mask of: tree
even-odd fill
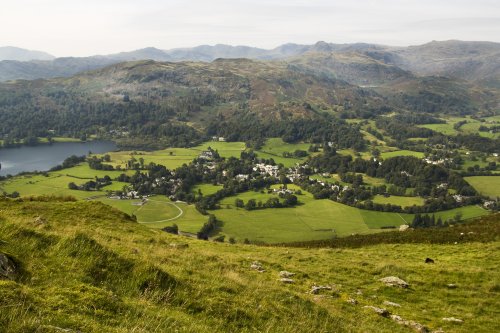
[[[172,226],[168,226],[162,229],[164,231],[172,234],[176,234],[177,235],[179,230],[178,229],[178,228],[177,224],[173,224]]]
[[[256,200],[254,199],[249,199],[245,206],[246,211],[247,210],[254,210],[257,206]]]
[[[235,200],[235,206],[239,208],[243,208],[244,207],[244,203],[243,200],[242,200],[238,198],[236,199]]]

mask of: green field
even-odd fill
[[[383,204],[389,204],[398,205],[402,207],[413,206],[413,205],[420,206],[424,204],[424,199],[419,197],[394,196],[394,195],[387,197],[386,197],[382,195],[375,195],[373,201],[374,203]]]
[[[315,174],[310,176],[311,179],[316,179],[316,180],[330,183],[334,183],[337,182],[342,185],[349,185],[349,183],[342,182],[338,174],[330,174],[329,177],[324,176],[319,174]],[[384,178],[378,178],[367,176],[366,174],[360,173],[356,173],[356,175],[362,175],[363,178],[363,182],[365,185],[376,186],[386,185],[387,184]]]
[[[151,152],[135,151],[128,151],[110,152],[111,162],[107,164],[115,166],[119,166],[123,169],[126,169],[127,161],[133,158],[137,160],[141,158],[144,159],[144,164],[146,165],[152,162],[154,163],[163,165],[170,169],[174,169],[183,165],[184,164],[189,164],[193,159],[199,155],[200,151],[184,148],[172,148]]]
[[[207,150],[210,146],[213,150],[217,150],[220,156],[227,158],[232,157],[239,158],[241,154],[246,148],[245,143],[243,142],[224,142],[210,141],[202,144],[198,146],[191,148],[199,153],[198,154],[202,151]]]
[[[385,159],[398,156],[414,156],[418,158],[422,158],[424,157],[424,153],[407,150],[396,150],[398,151],[383,152],[381,153],[381,157]]]
[[[112,179],[124,172],[118,171],[108,171],[94,170],[89,168],[88,164],[84,163],[75,167],[54,172],[49,172],[48,176],[40,175],[27,175],[14,177],[0,183],[0,191],[5,191],[9,193],[16,191],[22,196],[52,195],[63,196],[73,196],[79,199],[84,199],[90,197],[105,195],[107,190],[120,190],[125,186],[129,184],[113,181],[111,185],[104,187],[99,191],[86,191],[70,190],[67,185],[71,182],[80,185],[96,177],[103,177],[106,175],[110,176]]]
[[[280,163],[287,167],[293,166],[298,163],[301,163],[307,159],[305,158],[287,158],[283,157],[283,153],[287,152],[292,153],[297,150],[301,150],[308,151],[310,144],[308,143],[300,143],[294,144],[286,143],[280,138],[272,138],[267,140],[265,144],[261,149],[257,151],[257,156],[261,158],[268,159],[273,159],[276,163]]]
[[[192,233],[198,232],[203,224],[207,221],[207,217],[202,215],[195,209],[194,205],[189,205],[182,202],[174,202],[163,196],[154,196],[149,198],[144,205],[138,205],[142,200],[125,200],[111,199],[104,197],[97,198],[95,199],[130,215],[135,215],[138,222],[154,229],[161,228],[174,224],[178,225],[180,231]]]
[[[245,144],[241,142],[223,142],[209,141],[192,148],[171,148],[149,152],[145,151],[126,151],[110,152],[111,162],[106,163],[115,166],[119,166],[125,170],[127,161],[134,157],[138,161],[141,157],[144,161],[145,165],[152,163],[163,165],[170,169],[178,168],[184,164],[188,164],[202,152],[210,147],[215,150],[217,150],[221,157],[239,157],[242,151],[245,150]]]
[[[431,124],[417,125],[420,127],[431,129],[437,132],[447,135],[453,136],[461,133],[464,134],[478,134],[481,136],[495,139],[499,137],[499,133],[480,132],[478,128],[482,125],[487,127],[497,122],[498,122],[498,116],[492,117],[485,118],[486,122],[481,122],[475,119],[470,118],[458,117],[454,117],[446,118],[446,124]],[[455,123],[465,120],[468,122],[460,126],[458,130],[454,128]]]
[[[204,184],[198,184],[193,187],[192,192],[196,194],[200,191],[204,196],[210,195],[215,193],[223,188],[223,186],[222,185]]]
[[[381,231],[380,227],[395,226],[411,223],[414,215],[362,210],[329,200],[314,200],[311,194],[303,191],[303,195],[297,195],[301,204],[293,208],[283,208],[263,209],[250,211],[240,208],[234,208],[235,197],[224,198],[221,203],[221,209],[212,211],[218,219],[223,222],[222,233],[240,240],[246,238],[257,241],[272,243],[305,240],[325,239],[336,236],[346,236],[354,233],[361,234]],[[457,212],[461,213],[463,219],[484,215],[488,212],[476,206],[470,206],[447,211],[436,213],[436,217],[441,217],[445,220],[453,218]],[[246,192],[236,196],[245,201],[252,199],[264,201],[273,194],[255,192]]]
[[[484,195],[494,199],[500,197],[500,176],[473,176],[463,178],[480,193]]]

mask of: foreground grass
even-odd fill
[[[0,205],[0,252],[8,254],[21,270],[15,281],[0,280],[0,326],[3,332],[56,332],[62,329],[80,330],[86,332],[404,332],[411,330],[363,309],[364,305],[383,306],[384,300],[399,303],[401,308],[388,307],[391,312],[426,325],[432,329],[442,328],[446,332],[494,332],[500,329],[496,316],[499,306],[499,268],[500,263],[498,234],[485,243],[479,242],[438,245],[413,244],[379,245],[358,249],[312,249],[261,247],[212,243],[174,236],[138,225],[122,213],[97,202],[24,202],[2,201]],[[397,275],[410,283],[410,289],[396,289],[384,286],[377,280],[388,275]],[[295,272],[295,284],[286,285],[277,281],[280,269]],[[313,284],[334,285],[334,289],[317,296],[307,293]],[[259,260],[266,270],[263,274],[249,268],[253,260]],[[444,316],[464,319],[462,325],[441,321]],[[432,265],[424,263],[425,257],[435,258],[436,263]],[[353,306],[345,301],[351,296],[359,303]],[[455,283],[458,288],[448,289],[448,283]],[[171,244],[188,244],[186,249]]]

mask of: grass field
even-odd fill
[[[152,162],[154,163],[163,165],[170,169],[178,168],[184,164],[188,164],[202,152],[210,147],[213,149],[218,151],[221,157],[239,157],[241,153],[245,148],[245,144],[241,142],[223,142],[209,141],[192,148],[171,148],[149,152],[143,151],[128,151],[110,152],[111,162],[107,163],[116,167],[118,165],[125,170],[127,161],[134,157],[137,161],[141,158],[144,159],[144,164],[146,165]]]
[[[302,204],[292,208],[263,209],[250,211],[240,208],[234,208],[235,197],[225,198],[221,203],[221,209],[211,212],[223,222],[222,233],[240,240],[244,238],[271,243],[324,239],[336,236],[345,236],[355,233],[360,234],[380,231],[380,227],[395,226],[411,223],[414,215],[362,210],[328,200],[314,200],[310,193],[305,192],[297,197]],[[459,211],[465,219],[486,214],[488,212],[476,206],[470,206],[442,212],[436,213],[436,217],[441,217],[445,220],[454,217]],[[245,201],[252,198],[258,200],[265,201],[271,194],[256,192],[246,192],[237,196]]]
[[[107,197],[96,198],[96,200],[104,203],[112,207],[131,215],[135,215],[139,223],[144,224],[153,229],[163,228],[177,223],[180,231],[192,233],[198,232],[204,223],[207,221],[208,217],[202,215],[195,209],[194,205],[189,205],[182,202],[174,202],[163,196],[154,196],[149,198],[147,202],[143,205],[137,205],[142,201],[138,200],[120,200],[105,198]]]
[[[489,197],[494,199],[500,197],[500,176],[474,176],[472,177],[465,177],[465,180],[472,186],[481,194]]]
[[[330,177],[326,177],[322,175],[318,174],[315,174],[310,176],[311,179],[315,179],[320,181],[327,182],[331,183],[338,182],[342,185],[349,185],[348,183],[342,182],[338,174],[330,174]],[[367,176],[366,174],[360,173],[355,173],[362,175],[363,179],[363,183],[366,185],[375,186],[379,186],[387,184],[384,178],[378,178]]]
[[[134,157],[137,161],[141,158],[144,159],[144,164],[146,165],[152,162],[154,163],[163,165],[170,169],[174,169],[183,165],[184,164],[189,164],[193,159],[199,155],[201,151],[184,148],[172,148],[168,149],[150,152],[134,151],[128,151],[110,152],[111,162],[107,164],[115,166],[119,165],[123,169],[125,169],[127,161]]]
[[[200,191],[205,196],[209,195],[214,194],[218,191],[222,189],[223,187],[222,185],[204,184],[198,184],[193,187],[192,192],[196,194]]]
[[[386,197],[382,195],[375,195],[374,199],[373,200],[374,203],[383,204],[389,204],[398,205],[402,207],[413,206],[413,205],[420,206],[424,204],[424,199],[419,197],[415,197],[395,196],[393,195],[389,197]]]
[[[28,175],[15,177],[2,182],[0,182],[0,190],[10,193],[17,191],[22,196],[50,195],[65,196],[73,196],[79,199],[84,199],[90,197],[104,195],[107,190],[121,190],[128,183],[113,181],[111,185],[104,187],[99,191],[84,191],[70,190],[67,185],[71,182],[80,185],[96,177],[103,177],[108,174],[112,179],[124,172],[118,171],[108,171],[94,170],[89,168],[88,164],[84,163],[75,167],[54,172],[49,172],[48,176],[38,175]]]
[[[492,122],[498,122],[498,116],[496,117],[491,117],[485,118],[486,122],[481,122],[477,120],[470,118],[458,117],[454,117],[446,118],[446,124],[430,124],[418,125],[419,127],[428,128],[441,133],[452,136],[462,133],[465,134],[473,134],[477,133],[481,136],[491,138],[499,138],[499,133],[480,132],[478,128],[482,125],[487,126],[492,125],[487,121]],[[458,130],[454,128],[455,123],[465,120],[468,122],[460,126]]]
[[[398,156],[414,156],[418,158],[422,158],[424,157],[424,153],[407,150],[396,150],[398,151],[383,152],[381,153],[381,157],[385,159]]]
[[[267,140],[264,146],[257,152],[257,156],[261,158],[270,159],[272,158],[277,164],[281,163],[286,167],[290,167],[295,165],[296,163],[300,163],[306,160],[306,158],[287,158],[283,157],[283,153],[286,152],[292,153],[297,150],[302,150],[307,151],[311,144],[307,143],[302,143],[294,144],[286,143],[280,138],[272,138]]]
[[[202,144],[191,149],[198,151],[198,155],[201,151],[206,150],[210,147],[214,150],[217,150],[220,156],[225,158],[234,157],[239,158],[241,154],[246,148],[245,143],[243,142],[224,142],[210,141]]]

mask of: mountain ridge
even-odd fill
[[[140,60],[173,61],[197,61],[210,62],[218,58],[246,58],[258,60],[284,60],[313,53],[338,53],[355,52],[400,68],[407,71],[411,71],[418,75],[442,75],[469,80],[495,88],[500,87],[500,43],[490,42],[445,41],[441,42],[434,41],[426,44],[406,47],[398,47],[364,43],[337,44],[320,41],[314,44],[306,45],[290,43],[284,44],[272,49],[264,49],[240,45],[234,46],[222,44],[210,45],[202,45],[191,48],[182,48],[163,50],[152,47],[106,55],[99,55],[87,57],[72,57],[58,58],[47,61],[34,61],[22,62],[0,61],[0,81],[5,81],[19,79],[32,79],[70,76],[85,70],[90,70],[104,67],[117,62]],[[442,57],[447,54],[446,58]]]

